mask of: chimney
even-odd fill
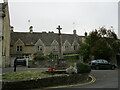
[[[73,34],[76,35],[76,30],[73,30]]]
[[[33,26],[31,26],[29,27],[30,33],[33,33]]]
[[[42,31],[42,34],[46,34],[47,32],[46,31]]]
[[[50,33],[54,34],[54,32],[52,31],[47,32]]]
[[[87,32],[85,32],[85,38],[87,36]]]
[[[10,31],[13,32],[14,32],[14,27],[12,26],[10,26]]]

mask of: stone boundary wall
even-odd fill
[[[38,88],[42,88],[52,86],[61,85],[65,85],[75,83],[73,84],[81,82],[88,79],[89,77],[89,73],[84,73],[82,74],[67,74],[69,75],[65,74],[67,75],[57,76],[51,77],[41,78],[29,80],[14,81],[2,81],[2,90],[17,90],[21,89],[19,90],[24,89],[29,89]]]

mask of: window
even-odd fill
[[[65,49],[69,49],[69,47],[67,46],[65,46]]]
[[[103,63],[103,60],[97,60],[97,63]]]
[[[38,51],[42,51],[42,49],[43,51],[42,46],[38,46],[37,49]]]
[[[52,50],[54,51],[58,51],[57,48],[57,46],[52,46]]]
[[[74,50],[77,50],[77,45],[74,45]]]
[[[69,51],[70,50],[70,46],[66,45],[65,47],[64,45],[65,51]]]
[[[108,61],[104,60],[103,59],[103,63],[108,63]]]
[[[17,51],[22,51],[22,46],[17,46]]]

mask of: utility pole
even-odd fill
[[[58,27],[55,29],[58,29],[59,35],[58,33],[59,37],[59,49],[58,60],[62,59],[62,44],[61,31],[60,30],[62,29],[59,24]],[[59,61],[58,62],[59,64]]]

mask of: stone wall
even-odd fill
[[[2,31],[3,27],[2,24],[3,26],[2,22],[3,24],[2,14],[2,10],[1,12],[2,8],[2,4],[0,4],[0,67],[2,67]]]
[[[15,81],[3,81],[2,85],[3,83],[3,90],[6,89],[4,90],[8,90],[13,89],[11,90],[16,89],[14,90],[21,89],[26,89],[41,88],[53,86],[60,85],[65,85],[79,83],[88,79],[89,77],[89,73],[84,73],[82,74],[75,74],[67,75],[57,76],[51,77],[41,78],[30,80]]]
[[[2,62],[3,67],[8,67],[10,64],[10,20],[9,15],[8,4],[6,1],[3,5],[3,8],[5,15],[6,16],[2,17],[3,21],[2,26],[3,24],[3,30],[2,28],[3,32],[2,36],[3,34],[2,47],[2,53],[3,59],[2,57],[3,61],[2,59],[3,63]]]

